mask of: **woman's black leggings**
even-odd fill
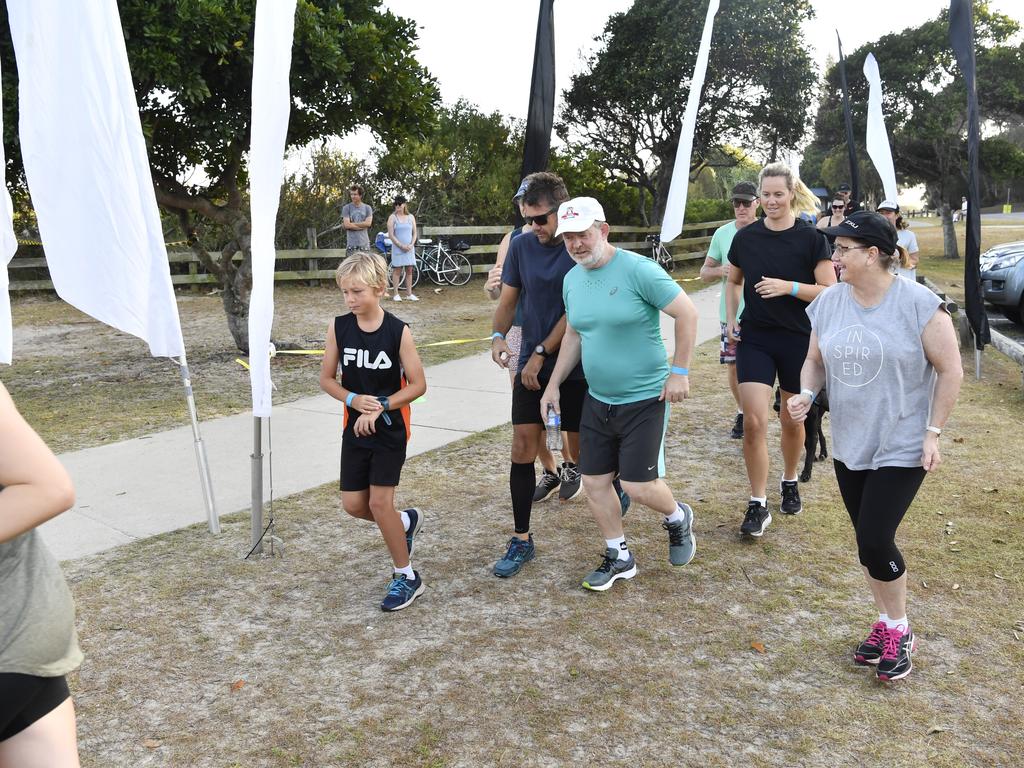
[[[926,474],[924,467],[883,467],[873,470],[852,471],[839,461],[834,459],[835,472],[842,497],[855,529],[860,563],[867,569],[871,577],[879,581],[894,581],[905,573],[905,562],[895,543],[896,530],[910,506]]]

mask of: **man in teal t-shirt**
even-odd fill
[[[720,350],[720,364],[727,365],[729,386],[737,406],[737,412],[730,437],[734,439],[743,439],[743,413],[740,403],[736,364],[736,342],[729,337],[727,332],[728,320],[726,313],[726,290],[725,286],[729,271],[728,253],[734,236],[738,230],[755,221],[758,202],[757,188],[752,182],[744,181],[734,185],[732,192],[732,202],[735,220],[717,229],[712,238],[705,261],[700,272],[700,277],[706,282],[719,282],[721,287],[720,310],[721,339]],[[742,297],[737,312],[737,318],[742,317],[743,305]]]
[[[620,578],[633,578],[638,570],[624,538],[619,500],[612,483],[617,474],[630,498],[662,514],[669,537],[669,560],[675,566],[686,565],[694,557],[693,509],[676,501],[664,479],[664,436],[667,428],[670,402],[680,402],[689,395],[688,365],[695,344],[698,313],[690,299],[655,262],[610,244],[603,209],[595,199],[581,196],[558,206],[558,232],[576,265],[564,277],[562,287],[567,323],[556,364],[541,400],[542,415],[550,405],[560,413],[560,387],[581,359],[589,385],[580,422],[580,467],[591,513],[605,538],[606,550],[602,564],[582,581],[584,588],[603,591]],[[674,319],[675,354],[670,368],[660,330],[661,311]]]

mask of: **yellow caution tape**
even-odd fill
[[[678,283],[691,282],[696,281],[702,279],[698,276],[690,278],[678,278],[673,280]]]
[[[43,245],[41,241],[36,240],[18,239],[17,242],[20,245],[32,245],[39,246]]]
[[[325,350],[278,350],[271,356],[282,355],[323,355]]]
[[[430,347],[450,345],[469,343],[484,341],[490,341],[492,337],[484,337],[486,338],[472,339],[459,339],[442,341],[421,345],[424,347]]]
[[[240,358],[235,358],[235,361],[247,370],[251,370],[251,368],[249,364],[244,360]]]

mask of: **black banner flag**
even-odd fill
[[[837,38],[839,54],[839,72],[842,91],[846,137],[849,162],[850,167],[851,201],[856,204],[860,203],[859,169],[857,159],[853,128],[845,66],[845,60],[842,50],[841,40],[837,30]]]
[[[520,178],[534,172],[546,170],[549,162],[555,95],[555,64],[553,0],[541,0],[535,47],[530,96],[527,117],[524,152]]]
[[[966,238],[965,251],[965,312],[975,337],[977,349],[982,349],[991,339],[987,316],[984,306],[979,265],[980,249],[980,201],[978,180],[980,133],[976,77],[973,19],[971,0],[951,0],[949,23],[950,42],[966,86],[968,127],[967,149],[968,153]]]

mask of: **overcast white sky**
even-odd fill
[[[384,0],[384,5],[394,13],[415,20],[419,28],[419,60],[438,79],[443,100],[450,104],[463,97],[486,112],[496,111],[524,119],[527,106],[539,1],[501,2],[494,0]],[[840,29],[845,53],[887,33],[901,30],[937,15],[948,4],[947,0],[861,0],[857,3],[824,1],[815,3],[816,19],[808,24],[805,36],[822,68],[828,55],[836,56],[835,29]],[[601,33],[609,15],[630,8],[633,0],[555,0],[557,115],[562,91],[569,86],[571,75],[581,71],[585,56],[595,49],[594,38]],[[1023,0],[992,0],[991,7],[1024,22]],[[341,143],[345,150],[362,153],[370,146],[369,138],[352,136]],[[885,76],[884,62],[880,62],[883,81]]]

